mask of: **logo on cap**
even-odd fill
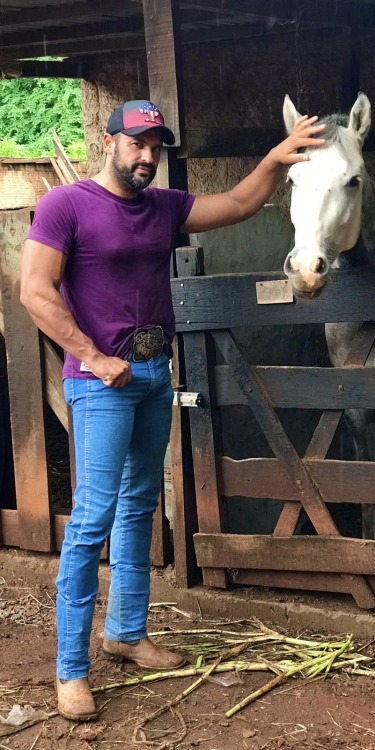
[[[144,102],[144,104],[139,107],[139,111],[144,115],[146,115],[145,122],[150,122],[157,125],[163,125],[164,123],[163,117],[156,106],[150,102]]]

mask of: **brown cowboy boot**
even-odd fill
[[[160,670],[172,670],[180,667],[186,662],[181,656],[165,649],[155,644],[150,638],[147,637],[140,640],[135,644],[128,643],[109,640],[104,637],[103,644],[103,654],[106,658],[117,662],[121,662],[126,660],[134,662],[140,667],[147,669]]]
[[[88,721],[95,720],[98,715],[96,709],[95,704],[88,682],[87,678],[83,678],[68,680],[61,680],[56,677],[56,687],[58,706],[57,704],[58,712],[64,717],[76,721]]]

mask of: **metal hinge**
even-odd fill
[[[175,391],[174,394],[173,405],[181,407],[197,407],[201,406],[202,402],[202,397],[200,393],[187,392],[183,392]]]

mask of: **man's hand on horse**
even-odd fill
[[[309,160],[309,154],[304,152],[301,154],[300,149],[316,148],[325,145],[325,139],[316,137],[318,134],[323,132],[325,128],[324,124],[315,125],[319,118],[317,116],[309,117],[305,115],[296,120],[292,131],[288,137],[277,146],[271,152],[278,163],[289,165]]]

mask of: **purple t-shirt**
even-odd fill
[[[180,190],[149,188],[143,191],[133,200],[122,199],[89,179],[66,186],[59,186],[45,195],[38,204],[28,238],[59,250],[68,256],[61,291],[67,306],[81,330],[91,338],[97,348],[106,355],[124,358],[131,352],[133,335],[136,330],[158,326],[163,328],[166,340],[171,342],[174,334],[174,316],[171,297],[170,278],[170,259],[175,234],[188,218],[195,197]],[[67,353],[62,377],[95,378],[79,360]]]

